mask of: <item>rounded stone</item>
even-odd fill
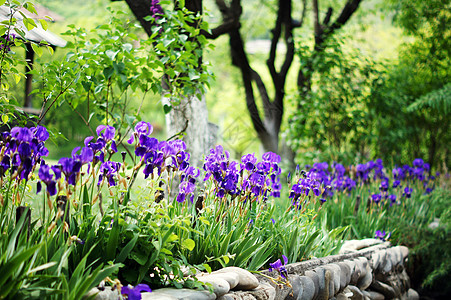
[[[364,290],[370,286],[372,282],[373,279],[372,272],[367,272],[366,275],[360,278],[357,284],[357,288],[358,287],[362,290]]]
[[[366,257],[358,257],[360,258],[356,258],[362,263],[363,268],[362,266],[361,271],[361,276],[367,275],[366,274],[366,273],[369,269],[371,272],[371,269],[369,265],[369,263]]]
[[[150,293],[142,293],[141,295],[143,300],[170,300],[174,299],[195,300],[213,300],[217,298],[215,294],[207,291],[201,291],[183,288],[182,289],[170,288],[163,288],[161,289],[154,290]]]
[[[395,298],[396,297],[396,293],[394,289],[394,288],[389,285],[379,281],[375,280],[374,280],[370,286],[372,290],[374,290],[384,295],[386,298],[391,299]]]
[[[325,300],[329,299],[330,292],[330,288],[331,276],[332,276],[330,271],[322,267],[319,267],[312,270],[317,273],[319,279],[318,284],[319,282],[318,289],[317,300]],[[331,297],[333,296],[332,294]]]
[[[313,298],[316,298],[318,294],[319,290],[319,277],[317,273],[313,271],[309,270],[304,273],[306,277],[309,277],[312,281],[314,285],[314,294]]]
[[[200,278],[205,277],[215,277],[220,278],[227,281],[229,283],[230,289],[231,289],[235,288],[238,284],[240,279],[238,274],[233,272],[224,272],[218,273],[214,272],[210,274],[201,273],[203,274],[195,276],[200,280]]]
[[[336,295],[335,299],[338,300],[346,300],[350,299],[342,292],[340,292]]]
[[[337,264],[340,268],[341,272],[340,273],[340,290],[342,290],[350,283],[351,277],[351,270],[349,266],[349,265],[344,262],[338,262]]]
[[[251,290],[256,288],[259,286],[259,282],[257,278],[251,273],[248,271],[238,267],[227,267],[222,269],[221,269],[214,272],[211,274],[226,273],[236,273],[239,277],[239,281],[237,285],[235,286],[234,290]]]
[[[375,251],[371,256],[371,261],[370,259],[371,267],[376,271],[381,263],[382,259],[380,251]]]
[[[420,299],[419,295],[415,290],[411,289],[410,288],[407,292],[407,296],[408,300],[418,300]]]
[[[210,284],[213,288],[213,290],[217,297],[219,297],[229,292],[230,290],[230,286],[228,282],[221,277],[217,275],[211,274],[212,275],[200,276],[199,275],[198,280],[203,283]]]
[[[400,246],[399,245],[402,256],[403,261],[404,260],[408,257],[409,251],[410,250],[406,247],[404,246]]]
[[[102,288],[99,288],[96,287],[90,290],[83,298],[83,299],[104,300],[116,300],[120,296],[118,290],[116,289],[113,290],[111,286],[106,286]]]
[[[303,292],[301,297],[298,297],[299,300],[312,300],[315,294],[315,286],[313,281],[310,277],[306,276],[301,276],[299,277],[303,288]]]
[[[369,299],[374,300],[385,300],[385,298],[383,294],[373,291],[364,291],[364,295],[368,297]]]
[[[365,276],[366,274],[366,269],[364,266],[362,261],[358,259],[356,259],[354,260],[355,264],[355,268],[354,273],[351,280],[351,283],[355,285],[361,277]],[[355,279],[357,275],[358,275],[357,279]]]
[[[333,295],[337,294],[339,292],[341,284],[341,278],[340,280],[341,272],[341,268],[336,264],[328,264],[323,267],[330,269],[332,273],[331,281],[332,279],[334,286]]]
[[[353,294],[350,298],[350,299],[355,300],[364,300],[364,296],[360,289],[353,285],[350,285],[346,288],[349,289]]]

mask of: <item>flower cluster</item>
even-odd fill
[[[1,136],[0,145],[0,177],[3,177],[8,170],[13,179],[24,180],[22,179],[28,180],[37,164],[41,163],[41,157],[44,157],[48,155],[48,151],[44,144],[49,137],[49,134],[45,128],[40,126],[30,128],[22,127],[13,127],[10,132],[3,132]]]
[[[146,179],[157,170],[158,177],[164,170],[171,171],[185,171],[189,166],[190,155],[186,150],[186,145],[182,140],[166,141],[159,141],[155,138],[149,136],[153,130],[152,124],[142,121],[135,126],[135,130],[128,141],[129,145],[136,141],[135,150],[135,155],[141,158],[140,164],[144,165],[143,173],[144,173]]]
[[[160,4],[159,5],[159,0],[152,0],[150,7],[151,16],[155,19],[161,19],[163,14],[164,14],[163,10]]]
[[[10,33],[9,35],[5,35],[2,39],[1,43],[0,44],[0,50],[6,49],[5,50],[5,52],[9,52],[11,50],[10,48],[17,36],[15,33]]]
[[[222,198],[227,195],[234,197],[238,195],[242,195],[247,199],[255,200],[260,199],[266,200],[268,196],[280,197],[280,191],[281,187],[279,175],[281,171],[278,165],[280,162],[280,156],[271,152],[264,153],[262,156],[262,161],[258,161],[254,154],[248,154],[243,156],[240,163],[230,160],[230,156],[229,152],[224,150],[223,147],[219,145],[210,150],[210,154],[206,156],[203,168],[206,175],[203,181],[212,180],[215,186],[217,197]]]
[[[351,192],[356,186],[356,182],[344,173],[346,173],[346,169],[342,164],[336,163],[332,165],[333,170],[329,172],[329,164],[325,162],[315,163],[311,166],[308,165],[305,167],[307,171],[303,170],[299,172],[299,168],[296,172],[300,174],[299,178],[292,187],[289,197],[292,201],[293,205],[300,209],[302,205],[302,200],[306,197],[320,197],[321,203],[324,203],[334,195],[334,191],[341,192]]]
[[[267,152],[262,155],[262,161],[258,163],[254,154],[244,155],[241,160],[240,169],[240,174],[242,174],[243,181],[242,179],[241,189],[245,194],[249,195],[252,193],[256,198],[262,196],[265,201],[269,196],[280,197],[281,184],[279,175],[281,174],[281,170],[278,164],[280,163],[281,159],[279,155],[271,152]]]

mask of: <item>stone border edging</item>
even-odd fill
[[[214,292],[194,290],[169,288],[157,289],[150,293],[141,293],[143,300],[215,300],[284,300],[325,300],[329,299],[340,300],[380,300],[389,299],[418,300],[419,296],[417,292],[410,288],[410,280],[405,270],[404,262],[408,255],[408,248],[403,246],[392,247],[390,243],[372,239],[346,241],[341,250],[341,254],[318,258],[286,265],[287,274],[289,283],[284,285],[278,284],[269,278],[278,278],[280,274],[275,271],[270,272],[265,270],[258,274],[253,274],[243,269],[235,267],[227,267],[211,273],[201,273],[196,276],[198,280],[207,284]],[[97,290],[96,300],[105,299],[118,299],[118,293],[113,297],[110,290],[109,297],[101,297],[108,293]]]

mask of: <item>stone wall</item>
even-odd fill
[[[355,300],[380,299],[419,299],[418,293],[410,288],[410,281],[405,269],[405,262],[409,252],[407,247],[401,246],[392,247],[389,243],[373,239],[357,240],[344,243],[339,255],[324,257],[286,265],[288,284],[279,284],[274,280],[280,276],[277,272],[263,271],[259,274],[253,274],[240,268],[230,267],[219,270],[209,274],[202,273],[197,275],[198,279],[213,288],[214,293],[184,289],[167,288],[155,290],[151,293],[142,293],[142,299],[163,300],[185,299],[200,300],[204,299],[233,300],[241,299],[246,300],[283,299],[318,300],[335,299],[340,300],[351,299]],[[118,299],[113,297],[107,299]]]

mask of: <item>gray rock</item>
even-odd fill
[[[219,300],[258,300],[255,297],[247,292],[241,291],[233,291],[235,292],[231,292],[216,299]]]
[[[227,281],[229,284],[231,289],[235,288],[238,284],[240,278],[238,274],[233,272],[228,272],[216,273],[214,272],[209,275],[211,276],[218,276],[223,279]]]
[[[418,300],[420,299],[419,295],[415,290],[411,289],[410,288],[407,292],[407,296],[408,300]]]
[[[313,281],[310,277],[306,276],[300,276],[296,275],[290,278],[290,283],[292,287],[292,294],[285,298],[285,300],[312,300],[315,295],[315,286]]]
[[[303,290],[303,286],[299,275],[292,275],[294,276],[289,276],[288,279],[291,285],[292,289],[291,293],[284,299],[286,300],[295,300],[302,296]]]
[[[356,285],[359,279],[362,275],[362,269],[364,269],[362,261],[356,259],[351,261],[350,265],[354,264],[354,267],[352,271],[350,284],[355,285]]]
[[[317,274],[319,278],[319,285],[318,294],[316,299],[319,300],[326,300],[334,296],[330,295],[330,291],[331,279],[332,275],[331,271],[326,269],[322,267],[319,267],[314,269],[314,270]]]
[[[389,285],[379,281],[376,280],[371,283],[370,288],[384,295],[386,298],[391,299],[395,298],[396,294],[394,289]]]
[[[276,289],[272,286],[268,284],[264,283],[261,283],[258,287],[250,291],[248,291],[248,293],[256,298],[256,299],[275,300],[276,294]]]
[[[339,292],[341,285],[341,268],[336,264],[328,264],[329,268],[331,268],[333,272],[333,277],[332,275],[334,286],[334,291],[333,295],[335,295]]]
[[[391,256],[389,255],[391,254],[387,254],[387,257],[384,264],[383,263],[382,270],[380,270],[384,273],[388,273],[392,270],[394,265],[393,265]]]
[[[364,296],[362,292],[356,286],[350,285],[346,288],[348,289],[354,294],[349,298],[352,300],[363,300],[364,298]]]
[[[217,300],[235,300],[242,299],[237,297],[236,296],[236,295],[228,293],[229,294],[222,295],[222,296],[217,298]]]
[[[344,262],[338,262],[337,264],[340,268],[341,272],[340,273],[340,290],[344,290],[346,286],[350,283],[351,279],[351,270],[348,264]]]
[[[306,271],[304,274],[312,280],[314,284],[314,294],[313,298],[315,299],[317,297],[319,290],[319,277],[317,273],[313,271],[309,270],[310,271]]]
[[[371,272],[371,269],[369,265],[369,263],[366,257],[360,257],[356,259],[359,260],[362,264],[362,268],[360,268],[362,277],[365,276],[369,269]]]
[[[375,251],[371,256],[370,264],[371,264],[372,269],[377,270],[379,266],[382,262],[382,258],[381,253],[380,251]]]
[[[184,300],[212,300],[216,299],[216,295],[207,291],[202,291],[194,290],[183,288],[184,289],[168,288],[158,289],[154,290],[150,293],[142,293],[142,300],[171,300],[175,299]]]
[[[201,282],[209,284],[213,287],[213,290],[217,297],[219,297],[229,292],[230,290],[230,284],[224,279],[220,275],[222,274],[209,274],[211,275],[201,276],[197,276],[198,280]],[[229,273],[225,273],[223,274],[227,274]]]
[[[409,251],[409,249],[408,248],[404,246],[400,246],[401,253],[402,255],[402,259],[404,260],[408,257]]]
[[[338,300],[347,300],[349,299],[346,295],[345,293],[341,292],[340,292],[336,295],[335,299]]]
[[[367,272],[365,276],[361,277],[357,283],[357,287],[358,287],[362,290],[364,290],[370,286],[372,282],[373,278],[372,272]]]
[[[235,267],[227,267],[222,269],[221,269],[212,273],[212,274],[227,273],[234,273],[238,275],[239,277],[239,283],[235,286],[234,290],[251,290],[256,288],[260,285],[257,279],[253,274],[248,271],[241,268]]]
[[[117,300],[120,296],[120,295],[117,289],[113,290],[111,286],[106,286],[102,288],[100,288],[96,287],[91,289],[83,298],[85,299],[102,300]]]
[[[385,298],[383,294],[373,291],[363,291],[363,294],[369,298],[369,299],[374,300],[384,300]]]
[[[300,299],[301,300],[312,300],[315,294],[315,286],[313,280],[309,277],[305,276],[301,276],[300,278],[304,288],[302,296]]]
[[[161,293],[157,293],[143,292],[145,293],[141,293],[142,300],[148,300],[146,299],[157,300],[178,300],[179,298],[166,294]],[[117,298],[115,299],[117,300]]]
[[[353,240],[345,241],[341,248],[339,253],[342,254],[356,252],[359,250],[382,243],[382,241],[378,239],[363,239],[361,240]]]

